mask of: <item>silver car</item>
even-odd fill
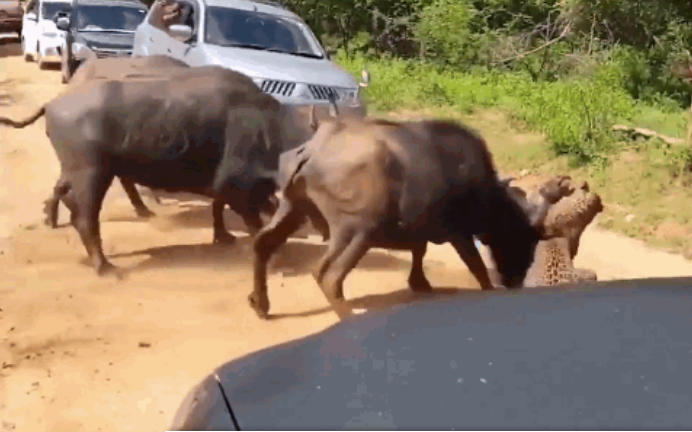
[[[360,92],[360,87],[367,85],[368,73],[363,71],[364,82],[358,83],[350,74],[330,60],[329,55],[321,45],[309,27],[300,17],[278,4],[263,0],[157,0],[152,6],[144,20],[137,28],[134,39],[133,56],[166,55],[182,61],[191,66],[217,65],[235,70],[251,77],[263,91],[272,95],[282,103],[300,105],[307,104],[328,105],[330,97],[334,97],[338,106],[360,112],[365,116],[365,108]]]

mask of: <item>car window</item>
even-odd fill
[[[143,8],[128,6],[94,5],[82,5],[77,10],[74,18],[75,26],[78,31],[110,31],[114,30],[135,31],[137,26],[143,21],[147,11]]]
[[[48,20],[54,20],[57,16],[59,12],[64,11],[69,12],[71,9],[71,4],[67,3],[57,2],[44,2],[42,6],[41,13],[41,18]]]
[[[322,54],[310,40],[311,36],[298,21],[289,18],[253,11],[249,11],[226,7],[210,6],[207,10],[205,37],[205,41],[210,44],[225,46],[236,46],[245,48],[278,51],[294,54],[301,54],[321,58]]]

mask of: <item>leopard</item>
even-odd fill
[[[536,209],[548,195],[547,191],[552,190],[553,197],[549,201],[548,210],[543,223],[543,229],[548,239],[539,241],[534,252],[533,261],[520,287],[556,286],[584,281],[598,281],[595,270],[575,267],[573,261],[578,252],[581,236],[586,228],[604,208],[600,195],[591,191],[587,181],[577,183],[569,175],[557,176],[530,190],[526,191],[510,184],[515,178],[507,178],[502,181],[517,200],[527,202]],[[490,276],[494,284],[498,285],[498,280],[492,259],[488,259]]]
[[[573,260],[569,251],[569,240],[564,237],[549,239],[551,240],[540,241],[536,248],[534,256],[534,260],[524,280],[523,286],[527,288],[543,286],[554,286],[579,282],[582,281],[598,281],[596,272],[591,269],[579,268],[574,267]]]
[[[549,208],[544,223],[544,230],[550,239],[539,241],[534,254],[534,260],[528,271],[523,283],[523,287],[554,286],[575,283],[583,281],[598,281],[595,270],[575,267],[573,261],[578,252],[581,236],[587,227],[604,208],[601,197],[596,193],[591,192],[588,184],[585,180],[581,185],[575,186],[573,192],[561,198]]]

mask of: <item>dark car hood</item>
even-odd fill
[[[692,278],[591,283],[577,287],[465,294],[402,306],[346,320],[318,334],[261,351],[227,363],[216,370],[240,430],[443,429],[496,430],[548,429],[692,429],[692,374],[688,373],[692,357]],[[194,389],[176,417],[173,430],[225,430],[234,426],[213,374],[205,380],[206,393]],[[200,403],[196,409],[189,409],[194,398]],[[208,399],[196,397],[204,393]]]
[[[87,43],[88,45],[98,49],[132,49],[134,42],[134,33],[84,32],[79,32],[76,40],[81,40]]]

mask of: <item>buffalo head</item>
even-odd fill
[[[521,189],[510,184],[514,178],[510,178],[499,181],[508,191],[510,195],[519,205],[527,216],[532,227],[536,229],[541,239],[545,239],[552,238],[552,234],[546,231],[544,224],[550,207],[565,197],[572,195],[575,190],[574,185],[570,176],[560,175],[552,178],[543,184],[537,189],[528,194]]]
[[[500,188],[501,202],[505,202],[504,210],[496,209],[509,213],[502,215],[498,215],[498,228],[493,234],[484,234],[476,236],[483,244],[489,247],[492,253],[492,260],[501,277],[501,283],[508,288],[521,288],[526,271],[533,260],[533,254],[525,252],[536,246],[539,241],[553,238],[555,234],[546,230],[545,221],[551,206],[564,197],[574,193],[574,188],[569,176],[556,176],[548,181],[537,190],[527,194],[521,189],[511,185],[512,178],[498,179],[498,184]],[[531,244],[535,245],[529,248]]]

